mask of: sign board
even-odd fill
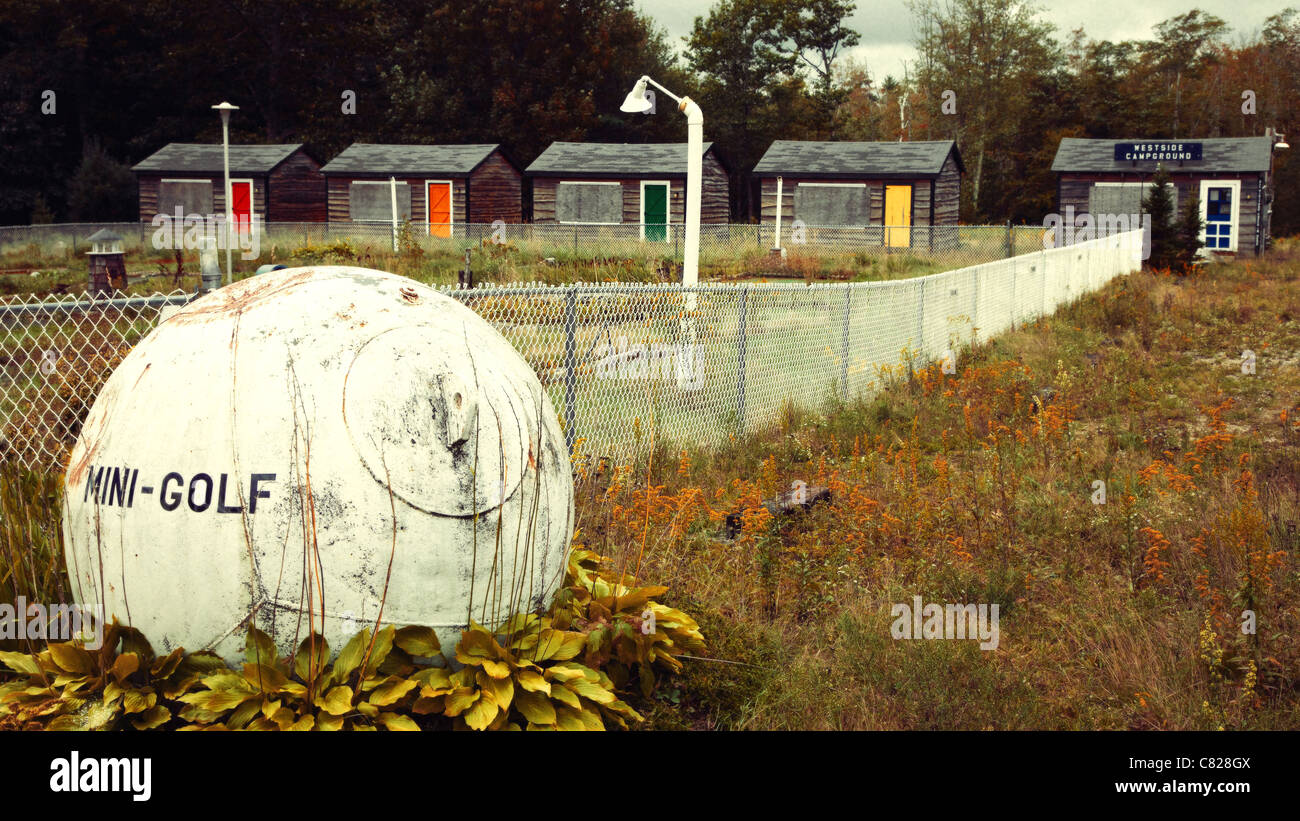
[[[1162,141],[1160,142],[1118,142],[1114,144],[1114,160],[1118,162],[1139,161],[1202,161],[1202,143],[1195,142]]]

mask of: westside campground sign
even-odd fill
[[[1152,142],[1126,143],[1116,142],[1114,146],[1114,158],[1115,162],[1136,161],[1202,161],[1202,142]]]

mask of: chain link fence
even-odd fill
[[[840,284],[774,284],[678,286],[628,284],[443,288],[442,292],[474,309],[512,342],[547,386],[574,453],[625,460],[658,439],[707,445],[776,422],[786,401],[813,408],[832,396],[846,400],[872,394],[888,376],[910,364],[943,359],[971,342],[1051,311],[1140,266],[1141,230],[910,279]],[[126,352],[170,312],[194,297],[177,291],[148,297],[74,298],[35,303],[12,297],[0,302],[0,454],[30,467],[60,469],[99,386]]]
[[[702,224],[699,261],[704,265],[747,264],[770,258],[778,244],[788,257],[843,261],[861,266],[888,257],[898,268],[911,270],[928,265],[941,270],[1011,257],[1043,248],[1044,230],[1041,226],[811,226],[787,219],[781,226],[779,244],[774,224]],[[453,254],[488,243],[506,246],[538,259],[682,258],[685,226],[630,223],[605,225],[475,223],[447,225],[410,222],[398,226],[398,243]],[[202,224],[90,223],[0,227],[0,252],[69,257],[90,249],[87,237],[104,227],[122,236],[127,253],[174,251],[178,236],[185,245],[201,231],[220,236],[220,220]],[[392,251],[395,240],[392,223],[255,222],[256,257],[266,260],[274,253],[278,261],[295,252],[340,241]]]

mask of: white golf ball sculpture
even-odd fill
[[[268,632],[285,655],[315,627],[336,651],[362,625],[373,625],[383,603],[382,623],[433,626],[449,656],[469,620],[495,625],[512,614],[545,607],[563,579],[573,524],[573,488],[569,456],[552,404],[532,369],[501,334],[463,304],[403,277],[358,267],[287,268],[250,278],[204,296],[167,318],[123,360],[99,393],[70,456],[65,488],[65,553],[76,600],[142,630],[160,651],[212,649],[231,662],[240,658],[249,624]]]

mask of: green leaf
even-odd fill
[[[326,663],[330,654],[328,643],[322,635],[314,633],[302,640],[295,654],[293,666],[295,673],[302,682],[312,682],[314,668],[315,677],[319,677],[326,671]]]
[[[530,722],[537,724],[554,724],[556,720],[555,708],[550,699],[541,693],[521,690],[515,694],[514,704],[517,710]]]
[[[360,632],[353,636],[342,649],[334,664],[332,678],[335,682],[344,683],[348,678],[360,665],[370,641],[370,632],[368,628],[363,628]]]
[[[353,692],[348,686],[334,686],[325,695],[316,699],[315,704],[329,715],[342,716],[351,711],[352,707]]]
[[[287,682],[287,678],[279,670],[265,664],[255,664],[250,662],[244,664],[243,669],[245,679],[253,688],[269,694],[277,694]]]
[[[370,656],[366,663],[364,674],[370,675],[377,671],[387,657],[393,645],[395,630],[394,625],[387,625],[376,634]]]
[[[90,655],[85,650],[70,643],[49,643],[48,648],[52,658],[59,668],[70,673],[78,673],[83,674],[92,672],[94,668],[94,662]]]
[[[381,723],[390,731],[420,731],[419,727],[412,719],[407,716],[395,713],[387,712],[382,712],[377,716],[377,720]]]
[[[390,676],[374,689],[369,698],[369,702],[378,706],[388,706],[397,702],[418,685],[416,681],[395,676]]]
[[[420,657],[433,657],[441,654],[441,647],[435,632],[431,628],[418,626],[408,626],[397,630],[394,636],[394,643],[403,650],[413,656]]]
[[[245,660],[248,664],[274,666],[277,660],[277,651],[274,643],[267,634],[253,626],[249,630],[246,639]]]
[[[519,670],[516,676],[516,680],[519,684],[521,688],[528,691],[545,693],[549,695],[551,691],[551,684],[539,672],[532,670]]]
[[[172,715],[168,707],[158,705],[130,719],[132,726],[137,730],[150,730],[161,726],[169,721]]]
[[[0,651],[0,662],[15,672],[30,675],[39,675],[40,669],[35,659],[26,654],[17,652]]]

